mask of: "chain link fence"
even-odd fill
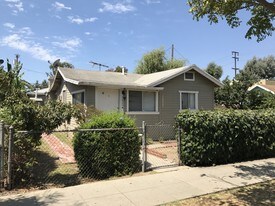
[[[145,125],[146,135],[146,147],[147,165],[146,167],[148,170],[166,167],[179,165],[178,143],[177,140],[176,131],[173,125],[165,124],[158,124],[154,125]]]
[[[38,131],[18,131],[11,133],[12,130],[4,132],[9,136],[4,137],[6,147],[4,158],[4,173],[1,180],[3,188],[6,184],[7,189],[16,188],[41,188],[62,187],[76,185],[88,182],[96,181],[114,176],[118,176],[131,175],[135,173],[167,166],[174,166],[179,164],[177,149],[177,140],[174,127],[170,125],[148,125],[144,124],[143,128],[118,128],[74,130],[53,131],[45,133]],[[9,145],[10,139],[12,134],[15,146]],[[19,152],[20,148],[29,148],[29,151]],[[20,144],[20,140],[25,140],[21,143]],[[22,144],[31,144],[26,146]]]
[[[8,175],[7,170],[8,172],[8,148],[4,146],[9,144],[8,143],[9,138],[4,138],[4,134],[8,134],[9,132],[9,126],[4,126],[4,125],[1,121],[0,123],[0,191],[3,190],[6,184]]]

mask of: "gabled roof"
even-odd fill
[[[37,92],[37,95],[46,95],[48,93],[49,89],[50,88],[42,88],[44,89],[40,89],[33,91],[27,92],[27,95],[35,95]]]
[[[58,82],[59,81],[55,81],[61,77],[65,80],[63,81],[69,82],[76,85],[82,85],[103,86],[122,87],[120,88],[127,87],[127,88],[162,89],[159,87],[155,87],[165,82],[182,74],[191,70],[194,70],[212,82],[217,86],[222,86],[221,82],[204,71],[200,69],[195,65],[190,65],[192,66],[187,66],[175,69],[168,70],[149,74],[136,74],[126,73],[126,74],[115,72],[110,72],[92,71],[75,69],[63,68],[58,68],[58,71],[55,77],[54,82],[50,89],[50,91],[57,86]]]
[[[258,88],[268,92],[272,92],[270,93],[275,94],[275,85],[262,85],[256,84],[248,88],[248,91],[250,91]]]
[[[218,80],[206,72],[200,69],[195,65],[190,65],[192,66],[187,66],[179,68],[167,70],[165,71],[148,74],[142,76],[142,77],[134,82],[140,85],[153,87],[163,83],[180,75],[191,70],[194,70],[211,81],[216,85],[218,86],[222,86],[222,83]]]

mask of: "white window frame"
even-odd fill
[[[180,110],[179,111],[185,110],[182,108],[182,93],[186,93],[195,94],[195,109],[189,109],[192,110],[198,110],[198,96],[199,92],[197,91],[179,91],[180,95]]]
[[[184,80],[187,81],[195,81],[195,72],[193,72],[187,71],[189,72],[185,72],[184,75]],[[193,79],[187,79],[186,77],[186,73],[192,73],[193,75]]]
[[[83,90],[79,90],[71,92],[72,98],[72,105],[73,103],[73,94],[76,94],[84,92],[84,105],[86,105],[86,93],[85,89],[81,89]]]
[[[126,99],[127,103],[127,109],[126,114],[131,114],[135,115],[142,114],[159,114],[158,107],[158,97],[159,92],[157,91],[140,90],[139,90],[127,90],[127,95]],[[153,111],[129,111],[129,91],[135,91],[142,92],[142,98],[143,96],[143,92],[155,92],[155,111],[151,112]]]

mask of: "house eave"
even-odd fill
[[[254,85],[250,87],[249,86],[248,91],[250,91],[258,87],[259,88],[266,91],[271,93],[274,94],[275,94],[275,92],[274,92],[271,90],[260,85]]]
[[[122,89],[126,88],[124,89],[131,89],[146,90],[157,91],[165,89],[162,87],[150,87],[137,85],[133,85],[123,84],[125,85],[119,84],[108,84],[101,82],[78,82],[78,85],[88,86],[92,86],[108,88]]]
[[[200,69],[195,65],[192,65],[187,68],[178,73],[177,73],[166,78],[160,79],[159,81],[153,82],[154,83],[148,85],[148,86],[153,87],[159,85],[172,79],[176,77],[193,69],[194,70],[211,81],[218,87],[222,87],[223,85],[220,81],[213,77],[209,74],[205,72]]]

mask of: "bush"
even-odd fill
[[[36,163],[36,152],[38,147],[41,143],[41,133],[52,130],[59,126],[63,123],[70,120],[73,117],[78,117],[79,112],[72,105],[64,104],[60,102],[53,101],[49,101],[46,105],[42,106],[38,105],[27,97],[26,92],[27,86],[26,82],[21,79],[22,75],[20,72],[22,68],[20,61],[15,61],[13,67],[7,59],[7,66],[5,70],[0,64],[0,120],[3,120],[6,125],[11,125],[15,128],[14,145],[12,157],[13,177],[14,185],[22,184],[27,179],[31,180],[33,167]],[[22,134],[17,132],[19,130],[25,130],[31,132]],[[6,144],[4,148],[8,148]]]
[[[13,175],[14,185],[16,186],[23,183],[26,179],[27,180],[31,179],[32,173],[33,168],[37,162],[36,161],[36,155],[35,153],[38,147],[41,143],[41,133],[45,131],[46,132],[54,129],[59,126],[63,123],[70,120],[77,112],[71,105],[62,104],[61,102],[50,101],[46,104],[42,106],[36,104],[30,100],[26,98],[25,100],[18,100],[14,97],[13,99],[17,102],[11,106],[5,106],[0,109],[0,120],[3,120],[5,124],[12,125],[14,126],[15,132],[14,138],[13,157],[12,162],[14,171]],[[31,133],[17,133],[18,130],[25,130]],[[30,132],[34,131],[34,133]],[[7,144],[5,147],[7,148]]]
[[[132,174],[140,170],[140,165],[139,155],[140,151],[140,145],[138,135],[138,130],[136,129],[134,121],[130,118],[120,113],[104,113],[94,117],[89,121],[80,126],[81,129],[91,129],[114,128],[118,128],[110,131],[80,131],[75,134],[73,142],[75,156],[80,172],[83,176],[90,177],[97,179],[102,179],[114,176],[119,176]],[[134,128],[129,130],[117,129],[119,128]]]
[[[184,164],[192,166],[205,166],[257,159],[262,158],[275,157],[275,114],[274,110],[259,111],[241,110],[222,110],[220,111],[199,111],[195,112],[189,111],[182,111],[177,117],[177,124],[182,127],[183,130],[181,146],[181,159]]]

